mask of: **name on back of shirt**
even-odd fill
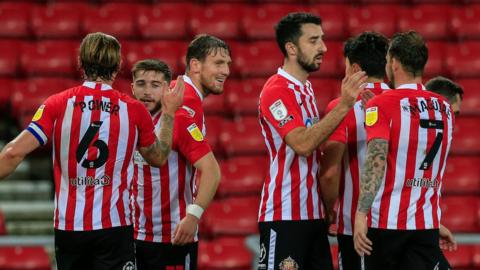
[[[91,111],[96,110],[98,110],[112,114],[117,115],[120,108],[119,105],[113,103],[108,101],[96,100],[91,100],[87,102],[81,101],[73,103],[75,107],[79,106],[82,112],[83,112],[87,109]]]
[[[408,112],[416,116],[421,113],[423,113],[426,111],[437,111],[441,113],[445,113],[447,116],[449,120],[451,115],[450,109],[445,105],[446,104],[441,103],[434,99],[435,100],[421,100],[420,99],[418,103],[415,103],[411,102],[410,105],[402,105],[402,109],[404,112]]]

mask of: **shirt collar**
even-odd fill
[[[98,83],[91,81],[85,81],[83,84],[83,86],[88,88],[102,90],[110,90],[113,88],[110,85]]]
[[[402,89],[419,90],[426,90],[425,86],[421,84],[418,84],[413,83],[409,84],[403,84],[396,88],[397,89]]]
[[[379,88],[383,90],[388,90],[391,88],[388,85],[382,82],[383,83],[367,83],[367,85],[368,86],[364,87],[370,89]],[[381,87],[378,87],[379,86]]]
[[[183,75],[183,78],[184,82],[192,86],[196,92],[199,97],[200,97],[201,101],[203,101],[203,97],[204,99],[202,92],[198,89],[197,88],[193,83],[191,79],[191,78],[186,75]]]
[[[301,88],[305,87],[304,86],[304,84],[285,71],[284,69],[280,68],[278,68],[277,74],[285,78],[291,82],[292,82]]]

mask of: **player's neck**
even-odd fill
[[[384,81],[384,79],[383,78],[369,77],[368,78],[366,81],[368,83],[383,83]]]
[[[422,84],[422,77],[401,76],[400,76],[396,77],[395,78],[395,88],[397,88],[402,85],[405,84]]]
[[[96,82],[94,83],[101,84],[105,84],[111,86],[112,86],[113,82],[113,80],[106,80],[99,78],[95,79],[86,79],[89,81]]]
[[[299,81],[304,84],[306,83],[309,73],[302,68],[296,61],[288,60],[290,59],[285,59],[284,62],[282,69]]]
[[[191,80],[196,89],[200,92],[203,98],[205,98],[208,94],[208,92],[204,90],[201,83],[200,82],[200,76],[195,74],[190,74],[192,73],[188,72],[186,74]]]

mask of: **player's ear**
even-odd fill
[[[291,42],[287,42],[285,45],[286,53],[287,51],[287,56],[296,56],[297,52],[296,49],[297,51],[297,49],[295,44]]]
[[[190,60],[189,67],[190,71],[194,73],[199,73],[201,68],[201,61],[195,58],[191,58]]]

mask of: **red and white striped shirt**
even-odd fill
[[[152,145],[155,140],[154,128],[147,110],[141,103],[132,98],[113,89],[109,85],[86,82],[81,86],[71,88],[48,98],[38,110],[27,130],[31,132],[43,146],[50,138],[53,142],[53,159],[55,186],[55,201],[54,225],[57,230],[76,231],[86,231],[131,225],[129,193],[133,172],[129,167],[135,147],[144,147]]]
[[[347,235],[352,235],[359,194],[359,187],[361,171],[365,162],[366,154],[366,139],[367,137],[365,127],[365,110],[362,101],[358,100],[337,128],[332,134],[328,140],[340,142],[346,145],[346,151],[343,157],[342,171],[339,192],[339,207],[337,213],[337,233]],[[385,83],[369,83],[365,89],[372,91],[375,95],[379,95],[384,91],[390,89]],[[340,99],[338,97],[327,105],[326,113],[330,112],[338,103]]]
[[[442,179],[451,142],[454,119],[449,103],[441,96],[425,90],[424,86],[420,84],[404,84],[396,89],[375,97],[367,103],[366,118],[367,142],[373,139],[384,139],[389,141],[386,173],[372,206],[369,217],[369,226],[373,228],[400,230],[418,230],[439,228],[441,213],[439,202]]]
[[[323,212],[320,199],[320,190],[317,180],[318,163],[320,152],[315,150],[308,158],[296,154],[294,150],[286,144],[284,138],[289,132],[298,127],[308,127],[318,122],[320,118],[311,84],[308,80],[305,85],[279,67],[277,74],[269,78],[260,94],[259,113],[259,120],[270,158],[270,167],[263,187],[259,211],[259,222],[290,220],[310,220],[323,218]]]
[[[211,151],[209,144],[204,138],[205,134],[204,119],[202,104],[202,95],[187,76],[184,76],[185,86],[183,107],[176,112],[174,122],[172,150],[166,164],[159,168],[152,167],[145,163],[141,155],[137,152],[134,159],[134,174],[133,195],[134,239],[152,242],[171,243],[173,239],[173,233],[177,225],[186,215],[186,206],[194,202],[195,184],[195,170],[193,164]],[[156,130],[160,130],[159,114],[153,117]],[[199,240],[196,234],[194,241]]]

